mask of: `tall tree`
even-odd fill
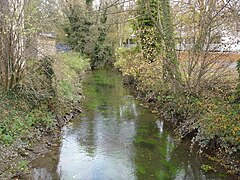
[[[162,47],[162,37],[158,35],[157,30],[154,23],[151,18],[145,2],[144,0],[140,0],[136,2],[138,7],[137,10],[137,15],[136,22],[134,26],[135,30],[136,30],[138,39],[139,39],[139,43],[138,44],[142,50],[145,59],[151,63],[151,62],[155,61],[161,51]],[[152,16],[157,17],[157,2],[154,0],[150,0],[149,3],[150,8],[151,6],[151,11],[149,12],[153,14]]]
[[[110,7],[114,6],[109,5],[107,1],[100,1],[98,8],[93,8],[92,1],[87,1],[82,1],[81,3],[77,2],[71,3],[67,3],[67,7],[68,11],[66,11],[66,15],[68,18],[69,22],[65,30],[68,36],[69,43],[75,50],[80,52],[89,56],[91,60],[91,67],[93,68],[105,65],[110,62],[113,56],[113,47],[107,43],[107,38],[108,32],[110,28],[110,25],[107,25],[108,19],[108,15],[107,13]]]
[[[141,10],[139,16],[138,24],[142,27],[146,25],[152,30],[144,33],[148,34],[148,35],[153,33],[155,37],[150,45],[150,46],[155,48],[154,52],[158,52],[154,56],[161,56],[163,59],[163,77],[165,80],[165,82],[169,82],[172,92],[176,92],[180,89],[181,85],[181,74],[179,68],[179,61],[176,52],[175,43],[175,39],[173,23],[171,11],[170,0],[139,0],[138,2],[141,6],[140,5]],[[143,50],[146,49],[146,40],[144,40],[143,46]],[[141,27],[140,30],[142,32]]]

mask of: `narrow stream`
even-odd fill
[[[85,97],[82,103],[84,112],[63,129],[63,138],[61,146],[57,148],[43,158],[36,160],[32,174],[32,179],[42,179],[47,180],[56,179],[69,180],[73,179],[86,180],[133,180],[137,179],[144,180],[158,180],[173,179],[180,180],[187,179],[191,180],[220,179],[232,179],[223,174],[211,173],[205,173],[200,169],[201,165],[207,162],[196,154],[189,152],[189,142],[182,142],[180,143],[176,140],[165,122],[157,116],[141,106],[129,93],[123,86],[121,77],[114,72],[105,69],[92,72],[86,77],[83,90]]]

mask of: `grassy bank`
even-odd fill
[[[0,141],[1,145],[0,152],[0,179],[9,179],[18,174],[18,173],[26,173],[31,161],[41,154],[47,151],[49,147],[58,141],[60,130],[58,126],[58,122],[55,120],[56,115],[62,116],[74,108],[79,106],[79,101],[81,98],[81,80],[84,75],[84,73],[89,67],[89,60],[77,53],[71,52],[57,54],[53,57],[40,60],[29,60],[26,69],[26,77],[24,77],[22,82],[14,88],[11,92],[5,93],[1,93],[0,100]]]
[[[86,70],[90,69],[90,63],[89,59],[75,52],[71,52],[69,53],[61,53],[57,55],[56,54],[55,60],[56,62],[54,66],[55,72],[55,80],[54,85],[56,90],[56,94],[58,103],[58,107],[54,110],[60,114],[63,114],[78,105],[82,97],[81,90],[81,81],[84,76]]]
[[[183,91],[178,92],[176,95],[170,93],[162,77],[162,63],[161,59],[155,61],[150,63],[144,59],[140,52],[136,49],[120,49],[117,53],[117,60],[115,65],[122,73],[125,78],[125,82],[133,90],[135,94],[140,100],[144,101],[147,105],[166,119],[172,122],[176,133],[181,138],[190,138],[192,142],[192,146],[198,146],[200,152],[206,154],[212,159],[218,162],[227,168],[228,172],[238,174],[240,173],[239,160],[238,154],[240,150],[240,106],[238,102],[236,102],[236,93],[237,75],[236,70],[232,69],[227,70],[223,76],[227,78],[222,78],[209,84],[202,84],[201,88],[202,88],[201,92],[197,94],[191,93],[187,90],[187,83],[183,79]],[[184,69],[185,61],[181,61],[182,72],[180,73],[185,74]]]

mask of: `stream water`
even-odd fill
[[[83,94],[86,96],[82,103],[83,113],[77,117],[68,125],[63,130],[63,139],[60,147],[55,149],[44,157],[36,161],[31,175],[33,179],[53,180],[57,179],[68,180],[74,179],[85,180],[133,180],[137,179],[144,180],[151,180],[158,179],[162,180],[169,179],[183,180],[184,179],[194,180],[217,179],[233,179],[223,174],[215,173],[205,173],[200,169],[201,165],[208,162],[195,153],[189,152],[189,142],[180,142],[175,139],[168,125],[160,118],[141,106],[130,94],[124,87],[120,76],[113,71],[104,69],[91,72],[85,79],[83,87]]]

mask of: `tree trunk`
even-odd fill
[[[170,81],[173,92],[175,92],[180,88],[181,76],[179,68],[179,62],[177,56],[175,44],[175,40],[174,31],[173,25],[171,12],[170,1],[168,0],[161,0],[160,3],[161,3],[160,7],[161,7],[162,16],[162,20],[163,36],[165,48],[165,59],[164,66],[163,68],[166,73],[164,78],[168,81]]]
[[[4,0],[0,2],[0,11],[1,15],[0,22],[0,60],[1,72],[0,70],[1,76],[1,84],[3,88],[6,92],[12,89],[21,79],[21,75],[24,69],[25,61],[23,57],[24,45],[24,39],[23,35],[24,25],[24,0]]]

